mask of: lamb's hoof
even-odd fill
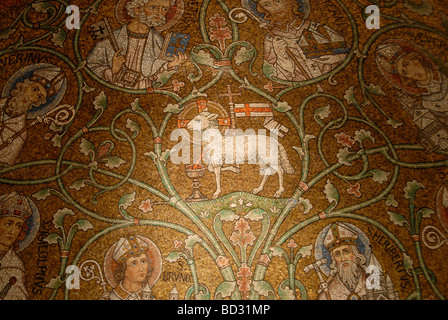
[[[253,194],[257,194],[263,189],[255,188],[250,192]]]
[[[276,198],[280,198],[283,192],[283,191],[278,190],[274,195],[273,197]]]
[[[216,193],[216,191],[212,196],[212,198],[213,200],[218,198],[220,193]]]

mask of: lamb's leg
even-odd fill
[[[284,178],[283,180],[284,175],[283,177],[284,172],[280,165],[277,170],[277,172],[279,180],[279,188],[274,195],[274,198],[279,198],[285,190],[283,184]]]
[[[257,188],[254,188],[251,192],[251,193],[256,194],[257,194],[264,189],[264,186],[269,176],[270,175],[265,174],[262,179],[261,183],[260,184]]]
[[[216,181],[216,185],[217,187],[215,192],[212,196],[212,199],[217,199],[219,196],[221,192],[221,185],[220,181],[221,167],[219,166],[214,166],[213,169],[215,176]]]

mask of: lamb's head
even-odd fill
[[[218,129],[219,127],[218,121],[217,119],[219,115],[220,114],[211,113],[208,111],[203,110],[205,111],[202,111],[191,120],[187,125],[187,129],[193,131],[193,130],[197,130],[199,127],[201,132],[206,130],[209,129]]]

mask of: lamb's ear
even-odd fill
[[[218,118],[219,114],[211,113],[207,115],[207,118],[211,120],[214,120]]]

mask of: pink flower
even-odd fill
[[[264,89],[265,89],[270,92],[273,92],[273,84],[271,82],[267,83],[265,86],[264,84]]]
[[[174,247],[177,249],[181,247],[183,243],[182,241],[174,240]]]
[[[351,137],[343,132],[342,132],[338,134],[335,134],[335,137],[338,143],[345,147],[349,147],[349,148],[353,147],[353,146],[355,142]]]
[[[290,240],[287,245],[287,247],[292,248],[297,248],[297,245],[293,239],[290,239]]]
[[[176,92],[180,90],[181,88],[185,86],[185,83],[183,82],[177,81],[179,80],[174,79],[172,82],[173,90]]]
[[[358,198],[361,197],[360,187],[361,187],[359,183],[354,183],[356,184],[350,184],[350,187],[347,189],[346,189],[349,194],[353,194],[354,196]]]
[[[152,204],[151,205],[151,200],[149,199],[146,200],[141,202],[140,206],[139,207],[140,210],[146,213],[150,211],[153,211]]]

